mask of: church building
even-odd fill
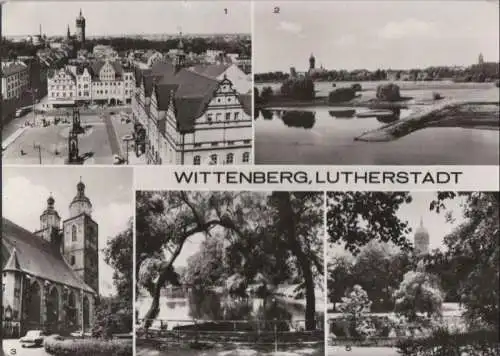
[[[7,219],[2,218],[2,244],[1,248],[3,281],[2,310],[2,327],[4,337],[21,337],[29,330],[44,330],[51,333],[82,331],[86,333],[93,327],[96,301],[99,295],[98,232],[98,224],[92,218],[92,203],[85,194],[85,184],[80,181],[77,185],[77,192],[69,207],[69,217],[63,221],[55,207],[55,200],[51,195],[47,200],[47,206],[40,216],[40,229],[33,233]]]
[[[423,224],[423,220],[421,219],[420,221],[420,225],[416,230],[414,237],[414,247],[416,255],[419,256],[429,254],[429,241],[430,239],[428,231],[424,226]]]

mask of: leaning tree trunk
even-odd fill
[[[171,266],[170,263],[161,267],[159,276],[158,280],[155,284],[154,289],[152,295],[153,300],[149,309],[145,316],[145,323],[144,325],[147,330],[151,326],[153,321],[158,315],[160,310],[159,305],[161,293],[161,290],[165,284],[169,274]]]

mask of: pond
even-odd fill
[[[194,319],[201,321],[251,320],[279,320],[286,321],[290,328],[300,330],[304,328],[305,310],[305,303],[301,300],[297,300],[281,297],[258,298],[254,297],[240,298],[205,290],[191,290],[182,296],[176,295],[172,297],[162,296],[160,300],[160,312],[157,319],[169,320],[166,328],[170,330],[175,327],[192,324]],[[151,304],[152,298],[148,296],[139,296],[137,300],[136,309],[138,313],[138,319],[144,318]],[[319,321],[323,313],[323,306],[316,304],[316,311]]]
[[[256,112],[255,123],[255,164],[301,164],[324,165],[438,165],[445,164],[480,165],[497,164],[499,159],[499,139],[498,130],[489,130],[473,128],[449,127],[431,127],[416,131],[404,137],[388,142],[367,142],[353,140],[365,132],[379,128],[391,122],[402,120],[419,107],[415,105],[408,109],[402,109],[392,115],[370,116],[366,108],[313,107],[289,108],[275,108]],[[467,147],[467,150],[457,150],[457,147]]]

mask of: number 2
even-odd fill
[[[280,13],[280,7],[274,7],[273,12],[273,13],[278,14]]]
[[[226,8],[224,8],[224,11],[227,16],[228,13],[228,9]]]

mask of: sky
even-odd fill
[[[254,52],[254,73],[282,70],[287,73],[293,65],[297,71],[307,71],[311,52],[316,57],[316,67],[322,65],[327,69],[402,69],[421,68],[437,65],[469,65],[477,63],[479,53],[483,53],[485,61],[499,61],[499,33],[498,0],[452,1],[447,0],[437,1],[420,0],[406,1],[366,1],[323,1],[255,2],[255,30],[253,38]],[[279,7],[279,13],[274,13],[274,7]]]
[[[128,221],[133,215],[133,185],[132,170],[128,168],[80,167],[3,167],[2,198],[3,216],[24,228],[33,231],[39,230],[40,226],[39,217],[47,205],[47,199],[51,193],[55,200],[55,208],[63,220],[69,218],[69,205],[77,192],[76,186],[81,176],[82,182],[86,185],[85,193],[92,203],[93,209],[92,217],[99,224],[99,277],[100,293],[105,296],[115,292],[112,280],[113,269],[103,261],[104,254],[100,251],[107,246],[107,241],[126,229]]]
[[[88,2],[68,1],[49,2],[41,1],[32,2],[24,1],[6,3],[3,7],[3,36],[10,36],[38,34],[40,23],[43,32],[50,36],[66,36],[68,23],[71,33],[75,33],[75,20],[81,8],[86,21],[86,36],[98,36],[124,34],[177,34],[181,29],[183,33],[200,33],[204,34],[219,33],[251,33],[250,1],[232,1],[92,1]]]
[[[452,212],[453,222],[447,222],[445,212],[441,211],[439,214],[430,210],[430,204],[436,197],[436,192],[433,191],[429,192],[411,192],[412,202],[401,206],[396,215],[402,220],[408,222],[412,232],[406,237],[412,242],[416,230],[419,226],[422,218],[423,225],[427,230],[429,234],[429,250],[438,249],[445,250],[444,237],[453,231],[454,228],[461,224],[464,220],[462,213],[462,208],[460,204],[464,201],[462,197],[445,201],[446,211]],[[332,250],[333,255],[341,252],[344,248],[335,244]]]

